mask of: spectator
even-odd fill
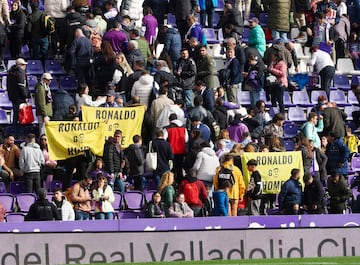
[[[108,185],[106,176],[102,173],[98,173],[97,177],[97,181],[94,188],[92,192],[92,196],[94,200],[95,204],[95,219],[101,219],[99,220],[108,219],[113,219],[114,211],[112,204],[115,200],[114,194],[112,189],[110,185]]]
[[[235,142],[241,142],[242,140],[242,134],[245,132],[249,132],[249,130],[245,123],[243,122],[243,118],[245,118],[245,115],[239,114],[240,113],[236,114],[235,115],[233,120],[230,124],[227,129],[228,130],[230,139],[234,141]]]
[[[255,106],[256,104],[260,98],[260,92],[262,88],[262,83],[261,78],[262,80],[264,70],[260,65],[258,62],[258,57],[251,55],[248,60],[249,67],[247,70],[246,76],[246,80],[244,86],[244,90],[246,90],[250,91],[251,106]]]
[[[256,48],[262,57],[263,57],[266,49],[266,44],[265,35],[263,30],[259,22],[258,18],[254,17],[248,20],[250,25],[249,26],[251,30],[248,42],[248,46]]]
[[[72,104],[73,106],[75,102],[73,97],[65,90],[61,88],[57,90],[56,90],[52,98],[53,98],[52,107],[53,105],[53,118],[52,120],[56,121],[60,121],[64,119],[64,117],[67,113],[67,111]]]
[[[192,167],[197,173],[197,178],[202,181],[207,189],[207,191],[211,189],[214,177],[214,171],[215,173],[217,167],[220,165],[218,157],[216,155],[215,151],[211,148],[209,143],[205,142],[200,144],[200,150],[196,155],[196,159]]]
[[[157,167],[153,173],[153,175],[155,182],[155,187],[158,188],[160,183],[160,176],[169,171],[170,171],[169,162],[170,160],[174,160],[174,156],[170,145],[164,138],[164,134],[162,130],[158,129],[156,131],[156,137],[152,142],[152,146],[153,150],[157,153]]]
[[[207,27],[212,28],[213,26],[213,18],[215,11],[215,9],[218,5],[218,1],[216,0],[207,1],[205,0],[201,0],[199,1],[200,13],[200,23],[203,28],[207,26]],[[206,17],[207,19],[207,24],[206,21]]]
[[[47,193],[45,189],[41,188],[42,189],[39,189],[37,193],[38,199],[31,205],[28,213],[25,218],[25,221],[46,221],[61,220],[61,216],[58,213],[56,206],[48,201],[46,197]]]
[[[159,192],[158,193],[157,191],[152,194],[152,199],[145,207],[145,216],[148,218],[165,218],[164,204],[163,203],[161,200],[161,196]]]
[[[142,25],[146,28],[144,37],[150,46],[150,49],[153,51],[157,33],[158,25],[157,19],[154,16],[153,9],[152,11],[151,7],[147,6],[148,7],[144,7],[143,12],[144,16],[142,20]]]
[[[76,29],[74,34],[75,38],[67,52],[68,58],[74,59],[75,57],[75,62],[71,62],[71,68],[75,68],[75,76],[79,84],[85,83],[89,84],[90,82],[89,69],[90,71],[90,60],[92,56],[92,45],[89,39],[85,37],[85,36],[80,28]]]
[[[154,77],[155,80],[160,86],[167,87],[168,91],[167,97],[174,101],[182,98],[181,91],[179,88],[175,87],[176,83],[175,77],[172,73],[171,69],[168,67],[168,63],[164,60],[157,60],[156,67],[157,71]]]
[[[198,217],[203,216],[202,208],[203,210],[203,205],[208,202],[208,194],[206,188],[203,183],[203,182],[198,179],[196,171],[193,169],[189,169],[187,174],[184,180],[180,183],[179,190],[180,193],[184,193],[185,201],[190,207],[193,211],[195,217]]]
[[[44,167],[42,167],[41,173],[42,178],[40,179],[45,179],[45,184],[49,191],[50,187],[51,182],[53,179],[54,172],[53,171],[57,166],[57,161],[55,160],[51,160],[49,155],[48,148],[47,138],[45,134],[41,134],[40,137],[40,141],[39,145],[43,155],[45,163]]]
[[[167,218],[169,215],[169,209],[170,207],[173,203],[175,194],[175,190],[173,186],[174,182],[174,174],[171,172],[165,172],[162,176],[160,181],[160,185],[159,186],[158,191],[161,195],[161,201],[163,202],[165,215]]]
[[[312,140],[308,140],[313,154],[311,168],[310,167],[310,172],[314,179],[315,180],[319,182],[323,183],[324,186],[326,186],[327,173],[326,166],[328,159],[324,152],[319,148],[314,147],[314,143]]]
[[[159,97],[153,100],[151,104],[151,117],[153,125],[155,126],[161,113],[161,112],[166,106],[175,104],[174,103],[173,100],[169,99],[167,95],[168,95],[168,88],[166,87],[161,87],[159,90]]]
[[[183,193],[176,193],[174,203],[170,206],[169,211],[170,218],[171,217],[183,218],[190,217],[188,218],[194,217],[194,213],[193,211],[185,201],[185,197]]]
[[[354,154],[359,152],[359,149],[360,141],[357,135],[355,135],[352,133],[352,129],[350,127],[346,127],[346,134],[344,138],[344,142],[345,144],[348,148],[350,152],[350,156],[351,158]]]
[[[116,94],[114,90],[111,89],[106,92],[106,99],[105,103],[101,104],[100,107],[112,108],[116,108],[120,107],[116,101],[115,100]]]
[[[269,138],[273,135],[281,141],[283,141],[284,135],[283,126],[285,119],[284,115],[281,113],[277,113],[273,118],[271,123],[267,124],[264,128],[263,130],[263,134],[265,138],[265,140],[264,142],[266,143],[268,138]]]
[[[245,196],[247,200],[246,205],[247,203],[248,215],[260,215],[260,210],[262,191],[262,179],[260,173],[256,169],[258,162],[254,159],[250,159],[247,163],[247,168],[249,172],[250,176],[250,178]]]
[[[295,8],[293,16],[294,21],[296,25],[299,30],[299,33],[297,37],[295,37],[295,40],[302,41],[300,40],[305,40],[306,36],[305,32],[307,20],[306,22],[306,12],[310,10],[311,6],[309,1],[295,0],[294,3],[294,8]]]
[[[303,180],[305,185],[303,197],[303,206],[305,211],[310,214],[321,214],[326,213],[325,208],[324,194],[324,190],[322,185],[319,180],[315,180],[311,174],[305,174],[303,178]]]
[[[2,153],[0,153],[0,182],[4,182],[5,186],[8,187],[10,182],[14,180],[14,176],[12,170],[6,165],[4,157]],[[7,189],[8,191],[8,188]]]
[[[111,84],[112,85],[116,87],[116,91],[124,98],[122,99],[126,101],[126,92],[128,84],[128,77],[134,72],[131,68],[126,59],[125,55],[122,53],[117,53],[115,57],[115,63],[116,61],[115,69]]]
[[[115,53],[124,52],[124,44],[128,42],[128,38],[125,32],[123,30],[122,32],[122,27],[120,23],[115,21],[114,23],[114,27],[110,30],[106,32],[103,36],[102,41],[109,41]]]
[[[325,136],[327,136],[328,144],[326,148],[326,154],[328,158],[327,165],[327,170],[328,172],[332,172],[334,171],[344,176],[345,178],[348,174],[348,160],[350,152],[348,148],[344,143],[343,138],[337,138],[334,132],[330,132]]]
[[[329,213],[332,214],[344,214],[346,210],[346,203],[348,199],[352,196],[352,192],[348,185],[346,179],[340,174],[342,173],[332,171],[331,175],[328,181],[328,190],[330,198],[330,206]]]
[[[102,8],[96,7],[93,10],[94,19],[98,28],[99,28],[99,32],[98,30],[99,35],[103,36],[106,31],[107,27],[107,23],[103,18],[103,13],[101,9]]]
[[[319,74],[321,81],[321,86],[322,90],[325,90],[328,100],[330,97],[330,86],[335,74],[335,67],[333,62],[330,56],[330,54],[319,49],[315,46],[310,47],[311,56],[311,60],[308,65],[312,65],[315,68],[317,73]]]
[[[64,197],[60,188],[55,188],[54,191],[54,195],[52,198],[52,202],[55,206],[57,208],[58,214],[58,215],[62,217],[61,220],[64,221],[71,221],[75,220],[75,215],[74,210],[72,206],[69,201],[66,200],[65,195]]]
[[[302,156],[302,160],[304,172],[304,174],[310,174],[311,170],[312,163],[313,159],[314,159],[312,150],[308,139],[304,134],[300,133],[298,138],[297,145],[298,146],[296,150],[299,151],[301,151]]]
[[[205,85],[207,88],[214,89],[214,61],[212,57],[208,54],[206,46],[200,46],[200,54],[199,58],[195,61],[197,70],[196,79],[198,81],[202,81]]]
[[[8,96],[13,106],[13,115],[12,119],[13,123],[12,128],[15,138],[17,138],[24,133],[23,131],[24,129],[22,125],[18,124],[18,120],[19,108],[20,104],[28,103],[30,98],[30,94],[28,88],[26,70],[26,66],[28,63],[22,58],[18,58],[13,66],[8,70],[7,81],[7,86]]]
[[[154,63],[153,62],[153,58],[149,43],[147,41],[145,38],[140,36],[140,31],[137,29],[133,29],[129,31],[129,36],[131,40],[135,40],[138,44],[138,48],[145,59],[145,64],[149,63],[150,64]],[[140,59],[135,59],[138,60]]]
[[[178,59],[177,63],[177,67],[174,71],[174,75],[177,77],[179,84],[183,91],[183,99],[185,104],[185,108],[188,109],[192,107],[192,103],[193,93],[192,88],[194,87],[196,74],[197,72],[196,66],[193,60],[189,58],[189,52],[186,48],[181,50],[181,55],[180,59]]]
[[[235,103],[237,103],[237,96],[238,90],[241,90],[241,81],[242,73],[240,73],[240,67],[241,67],[240,63],[236,57],[235,56],[235,50],[233,49],[227,49],[226,54],[225,70],[226,68],[228,72],[229,71],[228,83],[228,87],[226,88],[228,101]]]
[[[26,16],[21,8],[21,4],[20,1],[14,1],[11,6],[10,19],[11,22],[8,28],[9,30],[8,37],[9,41],[9,45],[11,58],[17,58],[21,56],[21,50],[23,42],[24,34],[25,30]]]
[[[204,139],[206,142],[210,142],[211,138],[211,133],[210,129],[207,125],[202,122],[199,116],[193,116],[191,119],[191,131],[198,129],[200,130],[203,141]]]
[[[170,124],[164,127],[164,138],[169,142],[174,155],[173,166],[173,171],[175,176],[175,180],[178,185],[183,179],[183,168],[184,160],[186,153],[186,144],[189,139],[188,132],[181,121],[177,119],[177,115],[173,112],[169,117]]]
[[[226,142],[224,139],[218,139],[216,142],[216,155],[219,159],[220,161],[222,156],[222,155],[226,153],[229,153],[230,151],[231,150],[227,147]]]
[[[225,107],[225,103],[223,99],[221,98],[217,98],[215,102],[215,106],[213,114],[214,119],[219,126],[220,128],[220,130],[226,129],[228,126],[227,112],[227,108]]]
[[[188,43],[190,39],[194,38],[198,39],[196,40],[203,45],[206,45],[207,43],[205,37],[204,35],[203,37],[202,27],[201,25],[197,23],[197,16],[196,18],[194,14],[189,14],[187,17],[187,22],[188,28],[187,32],[185,36],[185,42]]]
[[[213,212],[212,212],[214,216],[228,216],[229,214],[229,202],[228,193],[230,190],[232,186],[230,182],[231,181],[225,180],[220,184],[219,189],[213,192],[213,197],[214,205]]]
[[[9,173],[10,178],[14,178],[14,180],[19,180],[19,179],[22,175],[22,173],[17,166],[17,161],[19,160],[21,151],[19,147],[15,144],[15,139],[13,135],[8,133],[5,137],[4,142],[0,147],[0,152],[3,156],[5,161],[5,165],[11,170]]]
[[[133,144],[132,144],[127,148],[126,153],[130,168],[129,177],[133,180],[134,184],[134,189],[136,190],[143,191],[144,185],[144,165],[145,161],[144,156],[142,144],[142,137],[139,135],[134,135],[133,138]]]
[[[344,123],[347,117],[347,114],[345,113],[337,107],[335,102],[328,102],[325,107],[325,108],[322,113],[324,126],[323,133],[323,135],[327,135],[329,132],[333,132],[336,138],[343,138],[345,135],[345,130]]]
[[[74,184],[71,190],[71,201],[74,205],[75,216],[75,220],[89,220],[90,218],[91,204],[90,205],[91,200],[90,189],[91,186],[93,181],[91,177],[87,176],[84,176],[86,177],[82,180]]]
[[[128,49],[126,54],[126,58],[130,66],[134,69],[134,65],[136,61],[140,61],[144,62],[145,65],[146,63],[145,56],[141,51],[139,48],[139,43],[135,40],[130,40],[128,43]]]
[[[296,67],[298,63],[293,61],[291,52],[286,48],[294,45],[291,44],[293,43],[287,42],[286,43],[281,39],[275,39],[277,40],[273,40],[273,44],[269,47],[266,49],[263,60],[266,65],[270,65],[272,61],[272,55],[277,52],[280,54],[286,64],[287,68],[289,69],[294,63],[294,67]]]
[[[300,204],[301,206],[302,194],[302,186],[299,180],[300,176],[300,170],[298,169],[292,169],[290,179],[289,179],[281,186],[281,190],[279,196],[279,203],[280,211],[285,214],[291,215],[295,215],[299,214]]]
[[[183,109],[184,103],[182,99],[177,99],[176,101],[175,99],[175,104],[171,105],[167,105],[161,112],[157,121],[156,126],[158,128],[162,128],[168,125],[169,125],[169,120],[170,114],[176,114],[178,120],[180,120],[181,124],[184,125],[186,124],[185,118],[185,114]]]
[[[160,26],[164,25],[164,18],[167,13],[168,15],[169,2],[166,0],[145,0],[143,3],[143,8],[150,7],[152,10],[154,14],[153,14],[156,18],[158,26]]]
[[[75,34],[76,29],[80,29],[84,24],[85,26],[85,17],[80,14],[79,12],[75,11],[75,6],[71,5],[66,8],[67,13],[64,20],[64,29],[65,27],[64,35],[60,36],[60,39],[65,37],[65,42],[67,50],[71,45],[76,37]],[[59,33],[62,31],[58,31]]]
[[[8,1],[3,1],[2,3],[1,1],[0,16],[0,70],[2,71],[6,70],[3,59],[3,56],[7,40],[5,29],[7,27],[10,18],[9,11]]]
[[[77,108],[80,112],[82,106],[88,106],[97,107],[106,102],[106,97],[104,96],[100,96],[96,99],[98,100],[93,101],[91,96],[89,94],[89,89],[88,85],[84,84],[79,84],[78,87],[78,92],[75,96],[75,97]]]
[[[25,189],[27,193],[32,193],[34,190],[37,194],[41,186],[40,179],[40,172],[41,168],[45,163],[43,155],[39,145],[35,141],[35,134],[28,134],[26,137],[26,141],[22,148],[19,160],[19,166],[22,171],[24,175],[23,175],[25,182]]]
[[[243,29],[243,21],[242,12],[236,8],[235,9],[233,4],[229,2],[227,2],[224,7],[224,13],[219,22],[218,23],[217,28],[221,28],[223,32],[223,35],[225,32],[225,38],[231,37],[230,36],[226,36],[226,26],[230,24],[234,25],[234,30],[238,35],[242,35]]]
[[[35,89],[35,97],[36,109],[36,113],[38,117],[39,129],[39,134],[41,135],[45,133],[45,124],[49,122],[51,117],[53,116],[52,101],[53,101],[51,92],[50,88],[50,84],[53,78],[50,73],[44,73],[41,78],[41,81],[36,84]]]
[[[310,112],[308,115],[308,121],[301,126],[300,129],[303,133],[308,139],[313,141],[314,145],[316,148],[320,148],[321,144],[320,138],[318,134],[318,132],[322,132],[323,128],[323,118],[321,115],[319,116],[314,112]]]
[[[181,49],[182,45],[182,40],[180,35],[177,29],[171,27],[171,25],[164,25],[161,29],[161,33],[165,34],[164,39],[164,51],[170,56],[172,63],[172,69],[176,69],[176,63],[180,56]]]
[[[186,20],[188,15],[193,14],[197,11],[199,10],[198,2],[195,0],[186,0],[180,1],[174,0],[170,0],[169,3],[169,11],[173,14],[175,15],[177,28],[179,31],[181,38],[181,40],[185,40],[186,30],[187,32],[188,27],[187,22]]]
[[[285,89],[288,87],[287,68],[284,59],[279,52],[276,51],[272,56],[272,59],[270,65],[269,65],[267,70],[276,77],[277,81],[277,82],[274,87],[271,88],[271,93],[270,91],[271,98],[271,102],[273,107],[276,107],[278,102],[279,108],[281,113],[285,113],[284,104],[284,99],[283,101],[284,93]]]
[[[96,181],[97,177],[98,174],[101,173],[106,177],[109,179],[110,179],[110,177],[109,173],[105,171],[104,166],[104,161],[100,158],[96,158],[93,164],[93,169],[88,172],[90,173],[86,174],[91,177],[94,180],[92,181]]]
[[[140,102],[147,106],[151,106],[152,102],[150,102],[150,94],[154,86],[157,91],[159,90],[159,86],[158,85],[154,80],[153,76],[151,75],[147,72],[143,72],[141,76],[134,84],[131,91],[131,96],[139,96],[140,100]]]
[[[121,145],[122,139],[122,130],[116,130],[113,137],[109,137],[107,141],[105,142],[104,146],[103,157],[105,165],[105,169],[110,175],[110,181],[108,185],[113,186],[114,190],[122,192],[125,190],[124,185],[124,177],[123,173],[124,163],[124,158],[122,149]]]
[[[337,58],[345,58],[345,54],[347,53],[347,45],[350,34],[350,28],[351,30],[350,22],[348,18],[346,12],[345,14],[340,16],[340,18],[339,22],[335,25],[334,24],[334,28],[339,34],[339,36],[337,40],[335,40],[336,59]],[[340,0],[340,1],[343,5],[345,3]]]
[[[202,106],[211,113],[213,113],[214,109],[214,96],[213,89],[209,87],[206,87],[205,83],[203,81],[199,80],[195,82],[195,90],[197,93],[197,94],[201,96],[203,100],[203,102]]]
[[[115,1],[111,0],[106,0],[105,3],[104,7],[105,7],[104,17],[107,22],[107,23],[111,25],[111,24],[115,18],[117,16],[118,12],[115,5]]]
[[[270,30],[271,30],[272,34],[272,39],[275,40],[280,38],[287,42],[287,35],[290,31],[290,16],[288,15],[290,12],[290,1],[286,1],[274,0],[276,1],[271,1],[267,2],[269,10],[268,15],[268,20],[267,25]]]
[[[220,173],[223,167],[232,171],[233,179],[234,181],[232,186],[228,192],[227,192],[230,203],[230,209],[229,216],[237,216],[237,210],[239,201],[243,200],[243,197],[245,193],[245,184],[243,178],[243,176],[239,168],[234,165],[234,160],[232,155],[230,154],[224,154],[222,157],[222,161],[221,166],[219,166],[216,170],[215,176],[213,181],[214,189],[216,192],[219,188],[220,183],[219,179]]]

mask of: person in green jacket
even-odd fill
[[[167,217],[169,217],[169,210],[170,206],[174,203],[175,190],[173,186],[174,180],[174,175],[172,172],[168,171],[163,174],[161,178],[159,187],[158,191],[161,195],[161,201],[163,202],[165,215]]]
[[[249,26],[251,30],[248,42],[248,46],[251,47],[255,48],[258,50],[262,57],[264,57],[264,55],[266,48],[266,43],[265,34],[262,28],[259,24],[259,22],[258,18],[254,17],[248,20],[250,25]]]
[[[49,73],[44,73],[42,76],[40,81],[36,84],[35,89],[35,96],[36,114],[38,117],[39,131],[39,135],[41,135],[45,133],[45,124],[49,121],[53,114],[52,103],[52,97],[50,89],[50,84],[53,78],[51,74]]]

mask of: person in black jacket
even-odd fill
[[[225,101],[221,98],[217,98],[215,104],[215,108],[213,114],[213,116],[220,128],[220,130],[226,129],[228,127],[227,110],[227,109],[224,105]]]
[[[257,162],[255,159],[250,159],[247,163],[247,168],[250,174],[250,180],[247,189],[246,195],[245,195],[247,200],[246,202],[248,211],[248,215],[260,215],[260,209],[262,190],[262,179],[260,173],[256,170]]]
[[[109,139],[105,142],[103,154],[103,158],[105,165],[105,170],[110,174],[110,178],[109,185],[113,186],[114,190],[122,192],[124,191],[124,186],[123,179],[124,181],[123,173],[123,169],[125,165],[125,161],[123,158],[123,153],[121,145],[122,134],[122,130],[116,130],[113,137],[109,137]]]
[[[38,192],[38,198],[35,202],[35,203],[31,205],[28,213],[26,217],[25,216],[25,221],[47,221],[58,220],[62,220],[61,216],[59,214],[55,205],[49,202],[46,198],[47,193],[45,189],[41,188],[40,188]]]
[[[165,218],[165,214],[163,202],[161,202],[161,196],[159,192],[154,192],[152,195],[152,200],[146,205],[145,210],[145,216],[148,218]]]
[[[18,58],[13,66],[9,69],[7,77],[7,88],[9,99],[12,103],[13,107],[13,123],[12,127],[13,133],[16,139],[19,137],[19,133],[23,134],[23,127],[18,124],[18,118],[19,108],[20,104],[29,102],[30,95],[27,83],[26,68],[27,62],[22,58]]]
[[[325,209],[324,190],[322,185],[319,181],[314,179],[312,175],[308,173],[304,175],[303,180],[305,184],[305,186],[303,196],[303,206],[305,211],[310,214],[320,214],[325,213]]]
[[[145,162],[143,153],[142,144],[142,137],[138,135],[134,135],[136,136],[133,136],[133,144],[130,145],[125,152],[127,156],[128,162],[129,162],[130,170],[129,176],[134,180],[134,189],[142,191],[143,190],[144,176],[143,178],[144,172],[144,162]]]
[[[200,80],[197,80],[195,86],[195,90],[197,93],[197,94],[201,96],[203,100],[203,106],[204,108],[212,113],[213,113],[214,109],[214,96],[213,89],[206,86],[204,82]]]
[[[8,38],[10,43],[9,46],[11,57],[14,58],[21,56],[21,50],[23,42],[25,25],[26,21],[26,17],[25,13],[21,10],[20,2],[16,1],[12,3],[10,15],[11,24],[9,25],[9,29]]]

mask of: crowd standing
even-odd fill
[[[284,152],[284,123],[287,119],[283,93],[289,89],[288,75],[291,67],[298,71],[298,62],[293,41],[310,47],[311,59],[308,63],[321,78],[320,87],[328,97],[321,96],[296,136],[294,149],[302,152],[304,176],[300,176],[300,168],[293,168],[278,197],[279,212],[288,214],[311,213],[343,213],[352,194],[347,181],[351,156],[358,152],[359,139],[352,133],[351,128],[344,129],[346,114],[333,102],[329,102],[330,88],[335,72],[334,58],[348,57],[358,59],[360,12],[348,15],[345,2],[312,1],[307,4],[300,1],[273,1],[252,7],[247,0],[244,8],[238,1],[225,1],[223,11],[215,28],[222,31],[224,39],[221,47],[225,60],[221,70],[215,73],[215,66],[204,29],[214,27],[214,13],[221,0],[203,1],[189,0],[137,1],[133,0],[113,1],[72,1],[36,1],[25,2],[15,1],[10,4],[3,0],[0,15],[0,69],[5,71],[4,52],[7,41],[10,48],[10,57],[16,61],[7,72],[7,89],[13,112],[11,133],[7,134],[0,148],[1,180],[8,186],[11,181],[22,180],[26,182],[26,191],[38,193],[38,200],[31,209],[27,220],[42,219],[89,220],[93,204],[95,219],[113,219],[114,191],[121,192],[131,189],[142,191],[149,189],[155,190],[145,208],[145,216],[152,217],[236,216],[244,212],[249,215],[265,215],[275,205],[276,195],[262,193],[262,177],[257,168],[257,160],[249,160],[244,169],[240,159],[244,152]],[[121,144],[122,132],[120,127],[104,144],[104,156],[93,159],[91,152],[61,161],[50,161],[44,127],[51,120],[81,121],[81,106],[122,108],[142,105],[146,110],[142,133],[133,137],[133,143],[126,149]],[[74,98],[61,88],[53,92],[51,83],[57,76],[44,72],[35,86],[34,100],[30,92],[26,70],[28,62],[23,58],[22,44],[29,46],[30,58],[39,59],[44,63],[49,57],[61,60],[65,70],[77,80],[78,91]],[[40,144],[36,143],[35,134],[27,134],[25,142],[18,147],[13,141],[25,137],[25,127],[17,122],[20,104],[30,104],[34,101],[39,126]],[[157,167],[151,172],[145,172],[145,153],[149,144],[157,156]],[[51,179],[61,179],[63,192],[55,189],[52,204],[46,202],[46,189],[50,190]],[[291,19],[289,14],[294,7],[294,24],[298,27],[299,35],[294,39],[289,38]],[[248,109],[238,104],[243,91],[250,91],[251,103]],[[279,107],[279,113],[270,115],[266,108],[266,102],[259,95],[263,91],[273,107]],[[265,29],[259,18],[260,10],[269,14]],[[171,11],[176,21],[170,24],[166,16]],[[243,174],[246,169],[251,177],[245,185]],[[359,111],[353,114],[355,124],[359,127]],[[359,101],[359,85],[351,88]],[[44,25],[44,14],[51,16],[50,24]],[[244,30],[249,30],[248,41],[243,38]],[[163,47],[157,58],[154,55],[159,47]],[[215,87],[215,78],[219,79],[220,87]],[[303,177],[305,186],[298,180]]]

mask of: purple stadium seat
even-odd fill
[[[14,208],[15,198],[12,194],[8,193],[0,193],[0,201],[5,207],[7,213],[13,212]]]
[[[279,107],[270,107],[269,113],[270,117],[274,118],[272,117],[276,116],[274,115],[280,112]]]
[[[294,151],[295,147],[295,144],[293,140],[291,139],[287,139],[289,140],[284,140],[284,147],[286,151]]]
[[[7,65],[7,69],[9,70],[13,64],[14,65],[15,65],[15,61],[17,60],[12,59],[10,60],[8,60]]]
[[[237,95],[238,103],[241,105],[251,105],[250,94],[250,92],[248,91],[240,91]]]
[[[349,90],[348,93],[348,103],[354,105],[359,105],[359,103],[355,95],[352,90]]]
[[[21,193],[16,195],[17,202],[21,212],[28,212],[30,208],[30,207],[36,200],[36,195],[33,193]]]
[[[304,90],[293,91],[292,97],[293,101],[293,104],[298,105],[304,107],[309,107],[314,105],[311,103],[310,102],[308,94],[306,89],[302,89]]]
[[[224,40],[223,31],[221,27],[218,31],[218,38],[219,42],[223,42]]]
[[[114,191],[114,195],[115,199],[113,203],[112,204],[112,205],[114,209],[114,210],[119,211],[122,209],[122,200],[123,196],[122,193],[118,192],[119,191]]]
[[[77,84],[76,80],[74,76],[69,76],[70,75],[66,76],[61,76],[60,79],[60,88],[65,90],[69,92],[73,92],[77,90]]]
[[[28,45],[26,44],[22,46],[21,51],[22,57],[25,59],[29,59],[30,57],[30,50]]]
[[[350,85],[348,76],[344,74],[335,74],[334,79],[334,85],[337,89],[346,90],[350,90]]]
[[[357,172],[359,172],[360,170],[360,157],[358,153],[357,155],[353,156],[351,160],[351,167],[352,171]]]
[[[52,80],[50,84],[50,89],[51,91],[55,91],[59,90],[59,83],[57,79],[55,78],[53,79]]]
[[[252,31],[248,28],[244,28],[244,30],[242,36],[242,42],[247,43],[249,41],[250,31]]]
[[[296,106],[292,101],[290,95],[288,91],[284,91],[284,95],[283,98],[285,107],[291,107]]]
[[[28,75],[35,75],[40,76],[44,73],[44,69],[41,61],[39,60],[28,60],[28,65],[27,63],[26,71]]]
[[[133,190],[135,191],[130,191],[123,193],[123,195],[125,206],[127,210],[139,210],[143,209],[144,205],[144,195],[141,191],[137,191]]]
[[[317,101],[319,96],[321,95],[326,97],[327,98],[326,92],[322,90],[312,90],[311,93],[311,102],[312,104],[316,104],[318,103]]]
[[[0,110],[0,124],[9,124],[8,115],[7,117],[7,112],[5,110],[1,109]]]
[[[215,11],[217,11],[222,12],[224,8],[224,4],[225,6],[224,1],[225,0],[218,0],[218,5],[215,9]]]
[[[176,26],[176,19],[174,14],[170,13],[168,13],[167,18],[167,22],[169,25]]]
[[[333,90],[331,91],[330,92],[330,100],[331,102],[335,102],[340,106],[349,106],[352,105],[348,103],[346,96],[344,92],[345,91],[339,90]]]
[[[213,27],[215,28],[219,22],[221,17],[220,18],[220,14],[218,13],[214,13],[213,20]]]
[[[38,80],[36,76],[34,75],[28,75],[27,78],[29,89],[30,93],[35,93],[35,87],[38,82]]]
[[[0,93],[0,108],[5,109],[12,109],[12,104],[8,97],[8,94],[3,92],[4,93]]]
[[[360,75],[357,75],[353,74],[352,77],[351,81],[351,85],[359,85],[360,83]]]
[[[53,192],[55,188],[59,188],[62,189],[62,181],[58,180],[53,180],[52,182],[51,180],[50,187],[50,192]]]
[[[217,39],[216,34],[214,28],[203,28],[202,31],[206,38],[208,44],[212,44],[219,43],[219,40]]]
[[[7,76],[5,75],[6,76],[2,76],[1,85],[0,93],[1,92],[6,92],[7,90]]]
[[[265,102],[266,106],[271,106],[271,101],[267,101],[266,99],[266,95],[265,91],[261,90],[263,91],[260,91],[260,100],[263,100]]]
[[[14,182],[10,182],[10,193],[15,195],[21,193],[25,192],[25,185],[23,181],[12,181]]]
[[[259,18],[259,23],[262,27],[266,27],[267,26],[268,18],[268,13],[260,13]]]
[[[284,133],[284,137],[287,138],[291,138],[297,135],[299,130],[299,126],[297,124],[293,123],[284,123],[284,128],[283,126]]]
[[[63,68],[59,60],[46,60],[45,63],[45,72],[51,73],[53,75],[65,75],[66,73],[63,69]]]
[[[5,218],[7,220],[5,221],[9,223],[20,222],[24,222],[25,218],[25,214],[21,213],[10,213],[8,214],[7,214]]]
[[[295,122],[302,122],[306,121],[306,117],[302,107],[289,107],[288,112],[288,120]]]
[[[118,213],[119,219],[133,219],[144,218],[145,216],[145,212],[142,210],[138,211],[130,210],[123,210]]]
[[[345,106],[344,111],[347,115],[347,119],[345,120],[353,120],[352,113],[352,112],[357,111],[360,109],[359,107],[355,106]]]
[[[152,195],[155,191],[156,193],[156,190],[148,190],[144,191],[144,194],[146,202],[150,202],[152,199]]]

